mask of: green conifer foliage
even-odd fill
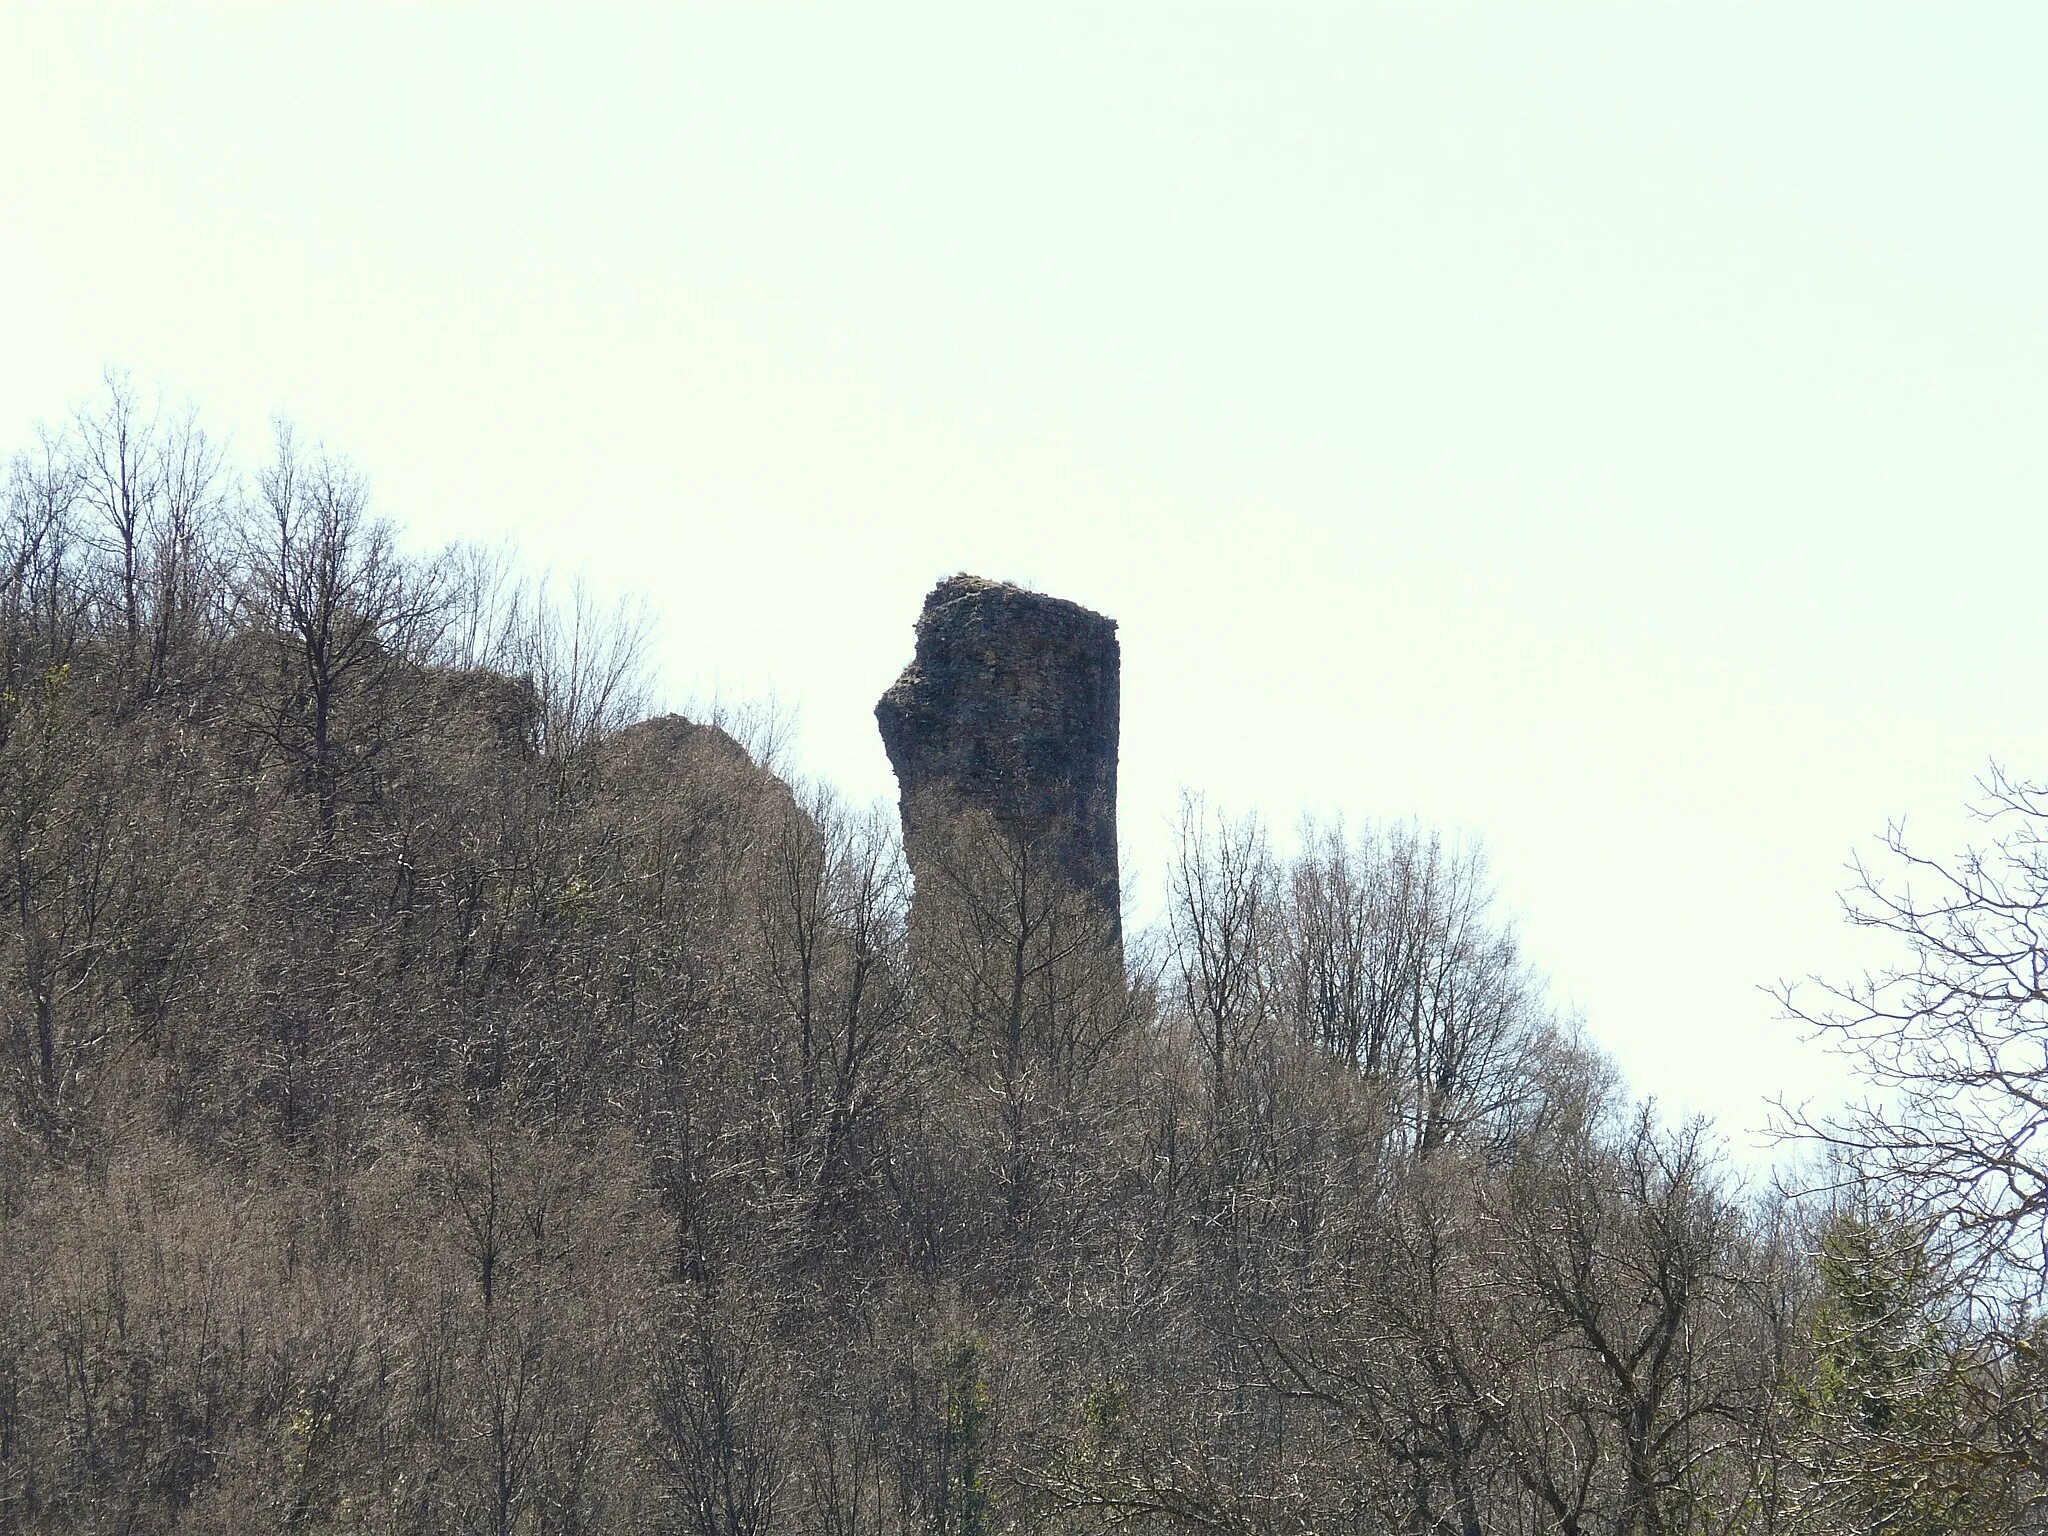
[[[1811,1483],[1804,1525],[1809,1530],[1919,1536],[2002,1530],[1999,1501],[1977,1446],[1969,1411],[1970,1362],[1959,1346],[1951,1311],[1953,1288],[1924,1235],[1907,1219],[1865,1207],[1838,1214],[1824,1227],[1816,1258],[1817,1299],[1813,1317],[1814,1361],[1809,1375],[1794,1396],[1802,1463]]]

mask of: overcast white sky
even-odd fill
[[[1758,3],[1092,4],[973,6],[0,6],[0,446],[87,394],[109,362],[191,399],[252,454],[279,408],[359,461],[388,511],[426,541],[512,534],[530,557],[651,598],[672,695],[777,696],[799,716],[798,764],[864,800],[894,792],[869,711],[907,657],[921,593],[962,568],[1081,600],[1119,620],[1124,651],[1123,833],[1141,891],[1155,889],[1182,785],[1286,827],[1303,811],[1423,819],[1482,838],[1533,954],[1639,1088],[1742,1130],[1770,1092],[1837,1093],[1834,1073],[1776,1017],[1758,984],[1854,960],[1833,899],[1849,853],[1896,815],[1944,849],[1987,761],[2048,775],[2041,575],[2048,550],[2048,6]]]

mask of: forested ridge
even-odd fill
[[[936,853],[915,935],[894,819],[776,777],[745,730],[645,713],[637,624],[475,549],[408,555],[348,462],[284,429],[254,469],[120,380],[12,458],[0,538],[0,1530],[528,1532],[989,1536],[993,1533],[1935,1533],[2039,1530],[2043,1161],[2042,801],[2025,782],[1993,781],[1994,846],[1951,867],[1890,853],[1915,885],[1868,874],[1851,912],[1896,940],[1899,969],[1787,1007],[1860,1054],[1883,1095],[1871,1111],[1800,1125],[1798,1176],[1738,1179],[1709,1127],[1661,1119],[1553,1009],[1470,849],[1411,824],[1311,827],[1282,854],[1256,824],[1189,805],[1165,921],[1121,950],[1028,842],[964,817]]]

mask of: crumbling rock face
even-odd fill
[[[940,820],[962,811],[986,813],[1007,834],[1048,847],[1071,885],[1100,903],[1120,943],[1116,803],[1120,661],[1115,622],[1072,602],[963,574],[942,582],[928,595],[916,627],[915,658],[875,707],[881,734],[900,786],[905,850],[915,878]]]

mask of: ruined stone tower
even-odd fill
[[[1099,904],[1120,951],[1120,893],[1116,825],[1120,661],[1115,621],[1070,602],[964,574],[943,581],[928,594],[916,626],[915,657],[875,708],[883,740],[899,783],[906,855],[921,888],[938,824],[957,811],[986,812],[1005,833],[1045,846],[1071,886]]]

